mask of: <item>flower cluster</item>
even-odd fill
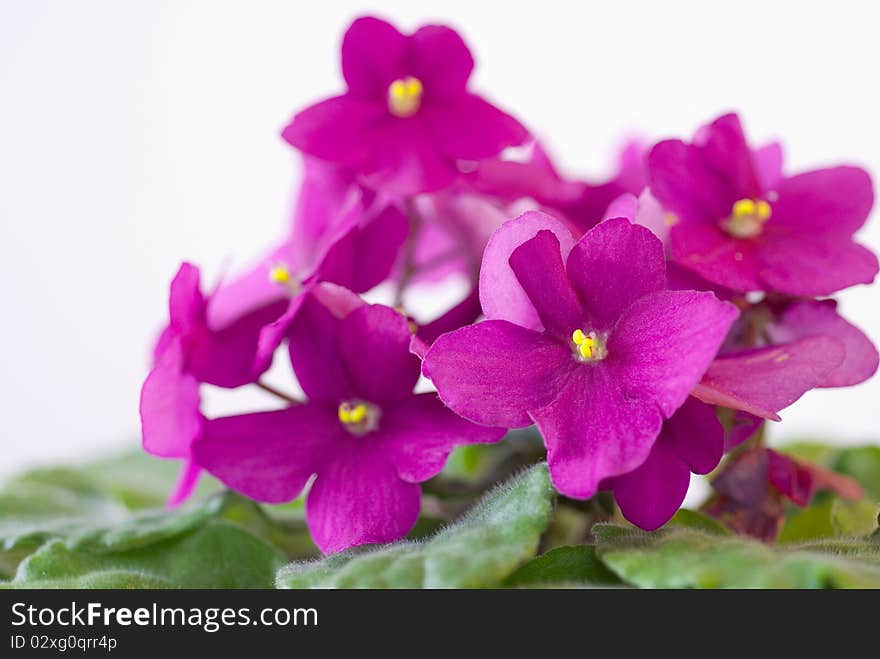
[[[246,496],[265,502],[287,502],[306,492],[306,518],[316,544],[325,552],[400,539],[412,529],[421,509],[421,483],[439,474],[456,445],[501,442],[507,430],[534,425],[543,438],[554,487],[564,496],[582,500],[610,490],[625,518],[648,531],[664,524],[682,504],[691,476],[715,470],[726,452],[735,451],[714,506],[719,516],[736,514],[736,497],[725,489],[745,462],[760,464],[759,479],[799,503],[820,483],[809,469],[749,440],[764,423],[812,388],[849,386],[864,381],[877,369],[878,353],[866,336],[838,313],[831,295],[852,285],[872,282],[878,271],[877,257],[852,239],[874,205],[871,180],[864,170],[849,165],[786,176],[779,144],[751,148],[736,114],[728,114],[699,129],[690,142],[629,143],[620,155],[618,171],[607,181],[583,181],[563,176],[525,125],[468,88],[474,61],[461,37],[449,27],[428,24],[409,35],[374,17],[352,23],[342,43],[342,70],[347,90],[297,113],[283,132],[283,139],[303,154],[304,176],[289,231],[253,267],[205,292],[198,267],[184,262],[170,285],[168,325],[160,335],[140,400],[144,448],[151,454],[185,461],[171,504],[187,499],[202,469]],[[199,402],[202,385],[231,388],[255,384],[284,399],[284,409],[207,419]],[[304,396],[283,395],[260,379],[283,348]],[[470,284],[460,300],[425,317],[412,304],[452,279]]]

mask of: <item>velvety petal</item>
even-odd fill
[[[461,37],[455,30],[443,25],[426,25],[419,28],[409,39],[410,73],[423,83],[425,102],[430,103],[440,101],[451,101],[463,95],[469,78],[474,66],[474,60],[467,46]]]
[[[179,458],[189,456],[191,443],[201,434],[203,419],[200,413],[199,381],[184,370],[184,355],[180,339],[176,337],[168,343],[164,351],[143,384],[140,400],[140,411],[144,450],[156,456]]]
[[[652,448],[647,460],[634,470],[614,479],[612,487],[615,499],[623,515],[628,521],[645,530],[652,531],[666,523],[675,513],[681,505],[688,490],[690,479],[690,470],[673,447],[670,441],[661,437]]]
[[[724,431],[712,406],[703,403],[691,396],[686,401],[664,425],[662,435],[667,438],[672,448],[687,465],[691,472],[699,474],[708,474],[719,464],[724,452]]]
[[[395,309],[381,305],[369,305],[357,309],[340,321],[340,326],[336,334],[336,346],[356,395],[383,406],[410,396],[420,374],[420,360],[408,351],[412,335],[407,318]]]
[[[644,295],[664,289],[666,279],[664,250],[661,241],[649,230],[622,217],[606,220],[587,232],[574,247],[568,257],[567,266],[568,275],[582,302],[595,330],[608,330],[617,320],[623,311]]]
[[[476,95],[468,93],[450,102],[439,105],[425,105],[420,111],[420,115],[425,122],[438,150],[450,159],[478,160],[495,156],[507,147],[519,145],[525,142],[529,136],[527,129],[513,117]]]
[[[356,545],[391,542],[401,538],[413,528],[420,510],[420,486],[401,480],[391,462],[367,437],[360,441],[350,439],[345,448],[337,453],[332,461],[323,466],[309,492],[306,503],[306,518],[313,539],[322,552],[330,554]]]
[[[574,370],[559,394],[550,404],[532,411],[531,415],[544,438],[548,453],[548,462],[553,483],[562,494],[576,499],[587,499],[594,495],[601,481],[631,471],[646,460],[662,425],[662,416],[656,404],[631,398],[620,389],[613,374],[603,363],[592,366],[581,365]]]
[[[357,18],[348,29],[344,37],[342,47],[342,71],[351,93],[356,96],[369,99],[384,101],[390,84],[407,73],[408,38],[389,23],[380,19],[370,16]]]
[[[540,331],[543,327],[538,314],[525,291],[520,284],[509,264],[509,258],[515,249],[544,229],[553,232],[559,242],[561,256],[565,260],[576,241],[570,230],[560,221],[545,213],[529,211],[505,223],[497,229],[488,242],[483,255],[479,281],[479,297],[485,315],[491,319],[506,320],[524,327]]]
[[[698,386],[694,388],[693,395],[704,402],[743,411],[766,419],[779,420],[777,412],[791,404],[811,389],[821,385],[832,371],[842,363],[845,356],[844,346],[838,339],[825,336],[811,336],[780,346],[762,348],[717,358],[709,367]]]
[[[437,191],[451,184],[459,174],[454,159],[443,154],[433,135],[429,132],[423,110],[411,117],[401,119],[395,118],[371,128],[377,146],[363,172],[362,181],[370,187],[394,195],[404,196]]]
[[[773,142],[752,151],[752,159],[759,186],[764,192],[774,190],[783,178],[783,167],[784,155],[782,146],[780,142]]]
[[[775,187],[778,197],[772,204],[772,215],[770,223],[787,227],[796,233],[809,233],[821,236],[838,235],[848,238],[865,223],[873,205],[874,197],[871,177],[864,169],[851,166],[839,166],[802,173],[783,180]]]
[[[569,341],[573,331],[581,327],[583,318],[580,303],[569,281],[560,251],[560,243],[552,231],[543,228],[532,238],[519,245],[510,256],[509,264],[522,288],[526,293],[547,332],[565,341]]]
[[[344,442],[352,440],[337,419],[335,409],[310,403],[289,407],[282,410],[211,419],[206,422],[203,437],[193,445],[193,454],[197,463],[231,488],[251,498],[268,503],[286,502],[298,496],[312,475],[334,459]]]
[[[202,323],[204,315],[205,301],[200,290],[200,277],[199,268],[187,262],[183,262],[171,283],[169,299],[169,309],[170,325],[180,332],[187,332],[192,330]]]
[[[826,296],[853,285],[862,283],[871,284],[878,272],[878,258],[869,250],[845,237],[833,236],[823,236],[807,233],[799,233],[778,238],[768,235],[768,239],[757,256],[762,263],[761,276],[766,289],[798,296],[811,297]]]
[[[735,114],[730,113],[722,116],[700,129],[694,139],[694,143],[699,149],[707,170],[724,181],[726,185],[731,187],[735,199],[729,200],[731,204],[737,199],[759,197],[762,191],[759,185],[752,159],[752,153],[748,145],[739,117]]]
[[[652,148],[647,159],[651,193],[668,210],[674,213],[682,222],[715,224],[728,215],[733,203],[739,198],[732,186],[709,170],[698,148],[678,140],[668,140],[659,143]]]
[[[273,321],[265,325],[260,331],[257,341],[257,345],[253,355],[252,372],[256,375],[262,374],[271,367],[275,352],[289,333],[292,325],[302,306],[306,293],[293,296],[282,314]]]
[[[355,397],[355,390],[338,348],[343,325],[337,317],[310,292],[302,295],[301,307],[296,311],[287,331],[289,352],[292,365],[300,386],[310,400],[321,401],[336,405],[341,401]]]
[[[325,100],[308,107],[295,115],[282,133],[282,137],[293,146],[312,156],[343,165],[352,166],[366,162],[380,144],[381,131],[376,128],[394,120],[389,117],[384,103],[359,100],[349,95],[342,95]]]
[[[672,257],[676,263],[695,272],[707,281],[734,290],[743,292],[763,290],[765,285],[761,278],[762,266],[758,254],[759,245],[753,241],[732,238],[716,225],[689,225],[677,224],[672,227],[670,233],[670,249]]]
[[[628,396],[653,401],[668,418],[683,404],[714,358],[729,328],[739,312],[732,304],[719,301],[712,293],[688,291],[661,291],[641,297],[621,316],[608,341],[608,356],[605,361],[614,371],[622,388]]]
[[[460,417],[442,403],[435,393],[426,393],[408,397],[384,409],[379,432],[382,439],[383,451],[394,464],[400,477],[407,482],[419,483],[435,476],[442,470],[449,454],[457,445],[498,442],[504,435],[505,429],[474,424]]]
[[[809,504],[815,492],[815,487],[811,472],[804,468],[796,461],[782,454],[767,448],[768,468],[768,480],[776,489],[798,505],[803,507]]]
[[[388,277],[408,234],[408,220],[396,206],[387,206],[361,222],[356,222],[332,244],[316,269],[314,279],[338,284],[357,292],[369,291]],[[350,211],[357,217],[365,211],[358,207]]]
[[[170,507],[175,507],[186,501],[193,493],[197,485],[202,470],[195,461],[191,459],[187,459],[182,466],[181,471],[174,489],[169,497],[167,504]]]
[[[807,336],[821,335],[834,337],[842,342],[846,353],[843,363],[831,371],[820,386],[827,387],[839,387],[855,385],[869,379],[878,369],[878,352],[868,337],[860,330],[837,313],[834,302],[800,301],[789,306],[767,330],[773,342],[777,344],[786,343]]]
[[[455,412],[476,423],[510,428],[527,426],[533,423],[526,412],[546,405],[554,399],[578,365],[570,350],[547,336],[505,321],[489,320],[440,336],[426,354],[423,364],[423,372],[434,384],[442,401]]]
[[[233,388],[254,382],[271,364],[271,353],[265,360],[260,352],[260,340],[264,329],[276,322],[288,307],[289,303],[283,298],[274,303],[251,312],[220,331],[206,333],[191,345],[188,356],[189,369],[200,381],[222,387]]]

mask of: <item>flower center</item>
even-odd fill
[[[733,205],[730,217],[722,223],[722,227],[731,235],[738,238],[751,238],[760,234],[766,221],[772,216],[772,210],[770,204],[762,199],[752,199],[746,198],[736,201]]]
[[[339,404],[338,411],[338,418],[343,425],[352,435],[361,436],[378,428],[379,419],[381,415],[381,410],[376,406],[370,403],[360,400],[348,400]]]
[[[586,333],[581,329],[576,329],[572,335],[572,343],[578,360],[582,362],[594,362],[604,360],[607,356],[606,340],[593,331]]]
[[[300,282],[293,276],[288,267],[283,264],[277,264],[269,270],[269,278],[271,282],[286,288],[291,295],[295,295],[299,293],[300,289]]]
[[[389,111],[393,116],[404,118],[414,115],[420,109],[423,92],[423,86],[420,80],[411,76],[393,81],[388,88],[387,97]]]

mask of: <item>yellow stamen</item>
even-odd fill
[[[750,238],[758,235],[762,232],[764,223],[772,216],[772,209],[769,203],[763,199],[744,198],[737,201],[732,205],[731,216],[722,224],[726,231],[737,238]]]
[[[595,332],[584,333],[582,329],[576,329],[572,334],[572,341],[576,347],[578,353],[583,361],[588,361],[600,359],[604,359],[605,353],[604,342],[599,339]]]
[[[290,282],[291,278],[291,274],[287,267],[281,265],[277,265],[270,269],[269,277],[272,282],[279,284],[286,284]]]
[[[388,89],[387,98],[389,111],[395,116],[403,118],[412,116],[420,109],[423,92],[423,86],[420,80],[412,76],[408,76],[402,79],[398,79],[391,83]]]
[[[362,422],[366,418],[368,410],[366,404],[360,403],[353,405],[347,402],[342,402],[338,408],[338,417],[341,422],[345,424],[357,424]]]

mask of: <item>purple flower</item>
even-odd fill
[[[683,404],[711,361],[738,312],[734,306],[719,301],[712,293],[666,290],[663,244],[649,231],[622,218],[605,220],[576,242],[565,226],[546,214],[531,212],[503,225],[486,246],[479,291],[487,321],[440,336],[424,357],[423,372],[433,381],[442,400],[457,413],[477,423],[519,428],[536,423],[547,444],[550,471],[557,489],[570,497],[590,498],[602,481],[631,471],[646,461],[665,420]]]
[[[163,458],[179,458],[188,461],[169,502],[176,505],[188,497],[197,481],[198,469],[190,462],[190,446],[202,431],[203,418],[200,412],[199,384],[204,382],[218,386],[232,388],[253,382],[259,375],[253,368],[261,329],[277,318],[285,309],[286,301],[277,301],[253,308],[222,326],[209,325],[207,310],[212,298],[202,295],[198,268],[184,262],[171,283],[169,303],[169,324],[161,334],[154,351],[154,366],[145,381],[141,392],[140,405],[144,450]]]
[[[342,47],[342,71],[348,87],[347,92],[314,105],[297,114],[283,132],[284,139],[306,153],[353,169],[368,186],[404,196],[437,190],[450,184],[458,175],[457,160],[477,160],[494,156],[506,147],[522,143],[529,134],[518,121],[466,89],[475,62],[464,42],[454,30],[440,25],[425,25],[411,35],[404,35],[388,23],[370,16],[355,20],[346,33]]]
[[[608,480],[601,485],[601,489],[611,489],[624,517],[642,529],[653,530],[663,525],[675,514],[687,494],[691,473],[708,474],[719,464],[725,448],[724,430],[718,420],[714,408],[689,397],[681,407],[666,421],[646,460],[632,471]]]
[[[306,500],[307,523],[319,549],[330,554],[359,544],[389,542],[401,538],[413,527],[420,509],[419,484],[440,472],[451,449],[460,444],[494,442],[502,437],[504,430],[471,424],[445,407],[434,393],[414,394],[413,389],[419,377],[419,360],[408,351],[412,335],[406,318],[390,307],[360,305],[339,317],[312,293],[304,295],[302,307],[290,327],[290,360],[309,402],[275,411],[208,420],[201,438],[193,445],[197,462],[233,489],[262,502],[283,502],[297,497],[315,475]]]
[[[200,435],[203,421],[200,411],[199,383],[231,388],[253,383],[269,368],[276,349],[299,308],[302,292],[324,281],[347,286],[358,292],[369,290],[387,277],[407,234],[406,218],[396,206],[380,203],[322,163],[307,163],[292,235],[241,276],[218,287],[209,297],[200,292],[198,268],[183,263],[170,288],[170,323],[160,336],[154,354],[154,365],[143,386],[140,405],[144,449],[158,457],[189,459],[191,443]],[[176,505],[190,496],[199,472],[189,461],[169,502]]]
[[[840,166],[786,177],[781,174],[781,151],[777,144],[755,152],[749,150],[738,116],[729,113],[699,131],[691,144],[674,139],[658,143],[648,157],[649,180],[652,193],[677,219],[670,236],[672,259],[712,282],[740,291],[774,291],[800,296],[824,296],[855,284],[872,282],[878,270],[878,259],[867,249],[853,241],[853,235],[864,223],[874,202],[870,176],[858,167]]]

